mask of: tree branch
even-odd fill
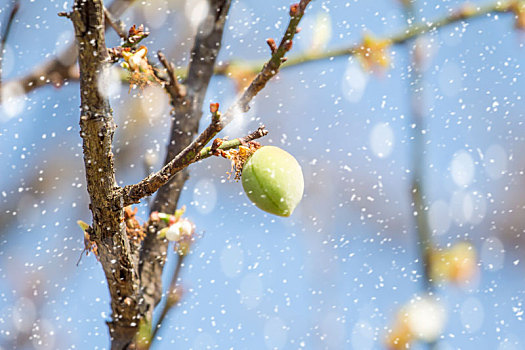
[[[414,24],[411,29],[405,29],[397,34],[378,39],[389,41],[392,45],[401,44],[413,38],[440,28],[466,20],[472,20],[493,13],[513,13],[513,6],[524,0],[502,0],[480,7],[469,7],[467,12],[464,6],[445,16],[429,22]],[[39,66],[23,78],[14,79],[23,87],[25,93],[29,93],[35,89],[50,83],[60,84],[63,80],[77,80],[78,76],[73,68],[75,64],[64,64],[60,62],[69,62],[76,49],[71,47],[59,57]],[[352,56],[361,47],[361,43],[350,46],[321,52],[308,52],[290,57],[286,63],[280,69],[286,69],[306,63],[347,56]],[[213,75],[227,76],[236,64],[232,61],[214,68]],[[243,69],[253,72],[258,72],[261,61],[243,63]],[[175,76],[186,77],[186,68],[175,70]],[[117,0],[113,3],[131,3],[135,0]]]
[[[267,135],[268,131],[266,130],[264,125],[261,125],[257,130],[241,138],[237,138],[229,141],[225,141],[219,146],[215,149],[224,151],[236,148],[244,144]],[[197,160],[198,161],[205,159],[213,155],[213,146],[209,146],[202,149],[199,154]]]
[[[58,86],[62,85],[65,80],[75,80],[79,79],[79,74],[75,68],[77,59],[77,49],[74,42],[63,52],[53,59],[36,66],[33,70],[23,77],[13,80],[23,88],[22,91],[26,94],[38,88],[51,83]],[[133,4],[135,0],[114,0],[107,10],[118,18],[127,8]]]
[[[2,86],[3,58],[5,46],[12,27],[12,23],[13,23],[20,6],[19,0],[16,0],[13,5],[10,12],[5,25],[3,32],[1,36],[0,45],[0,90]],[[1,102],[1,93],[0,95],[0,104]]]
[[[422,60],[424,56],[420,53],[415,40],[409,41],[405,41],[406,48],[411,57],[411,62],[408,73],[410,78],[408,82],[410,93],[411,116],[414,127],[412,129],[412,181],[410,189],[412,198],[413,210],[415,214],[415,227],[417,235],[417,245],[419,250],[422,268],[423,277],[422,281],[425,292],[432,292],[434,288],[433,282],[430,274],[431,266],[430,258],[433,246],[425,193],[426,193],[424,182],[425,154],[425,114],[424,105],[421,95],[423,77],[422,68]],[[405,6],[405,15],[409,18],[418,18],[412,2]],[[413,27],[408,22],[409,30]],[[459,12],[457,16],[463,16]]]
[[[159,50],[157,54],[158,58],[161,63],[165,68],[167,72],[168,77],[168,81],[165,87],[167,91],[170,95],[173,101],[177,101],[184,98],[186,95],[186,91],[185,86],[179,83],[177,76],[175,73],[175,68],[173,64],[167,60],[164,54]],[[155,70],[156,75],[159,79],[163,78],[157,75],[157,71]]]
[[[220,130],[219,118],[212,118],[213,120],[203,132],[189,145],[173,159],[169,162],[159,171],[151,174],[138,183],[133,185],[129,185],[122,188],[122,196],[125,206],[137,203],[143,198],[154,194],[159,188],[165,184],[177,173],[198,159],[198,154],[202,149]]]
[[[74,25],[79,57],[81,108],[80,124],[88,192],[90,197],[90,207],[93,216],[92,235],[90,239],[96,242],[99,254],[99,258],[107,280],[111,298],[112,320],[108,324],[112,341],[111,349],[124,349],[133,341],[138,325],[135,309],[139,303],[138,295],[139,285],[137,269],[138,261],[134,259],[124,225],[124,213],[121,199],[115,196],[116,181],[112,149],[112,143],[115,125],[108,99],[99,90],[99,78],[103,70],[107,68],[109,59],[105,43],[103,5],[102,0],[76,0],[70,17]]]
[[[188,146],[172,160],[156,173],[152,173],[137,184],[125,186],[122,190],[122,197],[124,202],[124,206],[139,203],[142,198],[149,196],[156,192],[159,188],[168,182],[171,177],[194,162],[207,158],[212,155],[211,147],[204,148],[204,146],[214,138],[221,126],[218,118],[214,118],[214,121]],[[237,147],[249,141],[265,136],[268,132],[262,125],[254,132],[242,138],[224,142],[218,149],[225,150]]]
[[[161,311],[159,318],[156,323],[153,327],[149,346],[150,348],[155,340],[157,334],[161,327],[163,323],[165,318],[170,310],[179,302],[181,295],[181,291],[177,290],[177,284],[181,270],[183,265],[184,259],[186,255],[179,254],[177,260],[176,268],[172,276],[166,297],[166,301]]]
[[[126,30],[122,22],[114,17],[108,8],[104,8],[104,12],[105,20],[114,30],[120,38],[124,41],[126,41],[128,37]]]
[[[289,24],[278,48],[274,50],[269,61],[263,67],[261,71],[254,79],[246,90],[227,111],[224,117],[221,117],[219,113],[215,112],[209,125],[196,139],[175,157],[171,160],[159,171],[150,175],[137,184],[125,186],[122,190],[122,196],[124,200],[125,206],[139,202],[141,199],[154,193],[162,186],[168,182],[174,175],[192,163],[199,159],[199,153],[205,146],[209,142],[232,120],[235,112],[240,110],[246,112],[249,108],[249,103],[257,94],[278,71],[281,64],[285,61],[284,56],[291,49],[293,37],[296,33],[298,25],[310,0],[303,0],[297,5],[292,5],[290,12],[291,16]],[[204,69],[197,71],[201,74],[205,73]],[[211,76],[212,69],[208,69],[208,74]],[[193,87],[199,87],[198,84]],[[200,62],[196,66],[200,66]]]
[[[207,16],[199,26],[192,52],[189,70],[194,80],[188,80],[184,86],[186,93],[181,98],[175,90],[167,88],[173,106],[172,121],[168,150],[164,164],[168,163],[187,146],[191,143],[198,131],[199,121],[202,115],[202,107],[207,87],[212,76],[216,58],[221,47],[222,35],[231,0],[211,0]],[[141,250],[139,271],[140,275],[142,297],[144,301],[144,310],[141,310],[141,316],[151,323],[154,308],[161,301],[162,293],[162,274],[167,252],[167,242],[157,237],[156,232],[163,227],[157,226],[152,228],[152,232],[146,236]],[[185,169],[176,174],[168,183],[159,189],[151,207],[151,211],[168,212],[175,212],[181,191],[188,176],[187,170]],[[199,64],[206,59],[206,65]]]
[[[285,61],[285,54],[292,48],[292,40],[297,32],[297,28],[306,8],[311,0],[301,0],[299,4],[292,5],[290,9],[290,21],[277,49],[272,49],[272,55],[270,59],[264,66],[241,96],[227,111],[221,120],[221,126],[223,127],[230,123],[237,111],[247,112],[249,109],[249,104],[261,89],[262,90],[270,79],[277,74],[281,66]]]

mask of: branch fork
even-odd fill
[[[291,45],[293,38],[297,31],[297,27],[304,13],[304,11],[311,0],[303,0],[298,4],[292,5],[290,12],[290,21],[281,41],[279,46],[272,55],[269,61],[264,65],[262,69],[242,95],[232,104],[224,115],[221,115],[219,111],[219,105],[214,103],[210,105],[210,111],[212,114],[212,121],[208,126],[195,140],[172,159],[159,171],[150,175],[135,185],[128,185],[121,189],[121,194],[123,198],[125,206],[137,203],[143,198],[151,195],[170,180],[173,176],[182,170],[190,164],[200,159],[199,154],[204,147],[226,126],[232,121],[236,110],[240,110],[245,112],[249,110],[249,103],[267,83],[272,77],[276,75],[283,61],[285,54],[291,49]],[[168,70],[170,66],[167,62],[165,65]]]
[[[212,146],[206,147],[232,119],[236,111],[247,111],[250,103],[257,94],[278,71],[297,31],[297,26],[310,0],[302,0],[296,7],[280,43],[272,52],[271,57],[241,96],[222,114],[219,110],[219,104],[210,104],[211,122],[202,133],[195,137],[202,114],[202,106],[209,82],[212,77],[231,0],[211,0],[206,19],[200,24],[192,51],[187,78],[184,84],[178,82],[174,67],[160,51],[159,60],[166,70],[168,78],[164,87],[171,97],[173,122],[165,166],[136,184],[118,188],[113,161],[112,144],[114,129],[114,121],[107,97],[103,96],[98,89],[99,72],[109,64],[109,54],[105,45],[104,28],[104,9],[102,0],[75,0],[74,9],[70,17],[74,24],[79,50],[79,63],[81,75],[81,110],[84,115],[98,118],[80,118],[88,192],[90,196],[90,208],[93,214],[92,235],[99,252],[100,261],[105,273],[111,297],[112,321],[108,323],[112,340],[112,349],[123,349],[140,345],[140,327],[152,325],[153,311],[162,298],[162,275],[167,252],[167,242],[156,234],[163,228],[164,223],[151,221],[146,234],[137,225],[134,211],[125,208],[147,196],[158,193],[151,207],[152,212],[172,212],[176,206],[182,187],[187,178],[186,167],[215,153],[244,145],[259,147],[253,140],[264,136],[269,132],[262,126],[250,134],[232,141],[214,142]],[[176,283],[184,255],[180,255],[169,293],[178,289]],[[135,62],[130,55],[128,62],[130,69]],[[174,305],[172,298],[164,312]],[[153,336],[159,330],[160,323],[155,326]],[[138,41],[133,40],[132,51]],[[132,36],[131,30],[126,40]]]

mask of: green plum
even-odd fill
[[[287,217],[291,215],[303,196],[304,186],[304,181],[301,167],[295,158],[287,152],[275,146],[264,146],[255,151],[244,165],[242,172],[242,183],[244,190],[248,197],[258,208],[275,215]]]

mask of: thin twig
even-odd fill
[[[206,129],[189,145],[173,159],[169,162],[159,171],[151,174],[138,183],[133,185],[128,185],[121,189],[124,202],[124,206],[139,203],[142,198],[152,195],[161,187],[165,184],[177,173],[192,163],[196,161],[198,154],[201,150],[220,130],[220,124],[217,119],[211,122]]]
[[[127,40],[128,36],[126,33],[125,27],[122,22],[122,21],[116,19],[110,11],[105,7],[104,8],[104,14],[106,22],[114,29],[117,34],[123,41]]]
[[[166,316],[171,309],[176,306],[181,297],[180,293],[177,289],[177,282],[184,262],[185,254],[178,254],[178,258],[177,260],[176,267],[172,276],[169,287],[166,293],[166,301],[164,305],[157,321],[155,325],[152,329],[151,340],[150,340],[148,348],[152,345],[155,340],[156,336],[162,325]]]
[[[138,183],[134,185],[127,186],[122,189],[124,204],[125,206],[137,203],[143,198],[152,194],[175,174],[189,165],[193,163],[211,156],[211,147],[204,148],[204,145],[211,141],[219,131],[221,127],[218,114],[212,118],[212,123],[189,145],[170,162],[164,166],[161,170],[148,176]],[[247,142],[267,135],[268,131],[261,125],[257,130],[244,137],[225,142],[217,149],[226,150],[237,147],[242,144]]]
[[[138,202],[143,198],[153,194],[175,174],[189,165],[200,160],[207,158],[211,155],[211,147],[203,148],[206,144],[212,140],[219,131],[221,126],[217,117],[215,121],[211,123],[199,136],[170,162],[164,166],[161,170],[148,176],[138,183],[134,185],[125,186],[122,190],[123,194],[124,206],[130,205]],[[237,147],[244,143],[267,135],[268,131],[262,125],[254,132],[242,138],[224,142],[219,149],[226,150]]]
[[[165,68],[167,72],[169,80],[167,85],[167,89],[170,94],[175,101],[182,97],[185,97],[186,95],[185,87],[179,83],[178,79],[175,73],[175,68],[173,64],[169,62],[163,53],[160,50],[157,52],[158,58],[161,63]]]
[[[6,43],[12,27],[12,24],[19,9],[20,5],[19,0],[16,0],[10,12],[3,32],[1,37],[0,46],[0,88],[2,85],[3,61],[4,57],[3,56]]]
[[[298,5],[292,5],[290,12],[291,17],[287,28],[276,51],[275,50],[270,59],[264,66],[241,96],[227,111],[221,120],[221,124],[225,126],[230,122],[238,111],[247,112],[249,109],[249,104],[259,91],[263,89],[268,81],[277,74],[281,66],[285,61],[285,54],[292,48],[292,41],[297,31],[298,25],[304,14],[304,12],[311,0],[302,0]]]
[[[279,46],[272,56],[242,95],[230,106],[223,117],[219,113],[215,112],[209,125],[196,139],[169,162],[159,171],[150,175],[138,183],[121,188],[121,192],[125,206],[137,203],[143,198],[154,193],[162,186],[168,182],[175,174],[194,162],[199,159],[199,153],[224,127],[230,123],[237,111],[242,111],[246,112],[249,108],[249,104],[261,89],[262,90],[269,80],[276,75],[281,65],[284,61],[284,56],[291,48],[292,40],[297,31],[297,27],[303,15],[305,9],[311,0],[303,0],[297,5],[292,5],[292,7],[297,6],[295,12],[291,12],[291,17],[287,28]]]
[[[241,138],[237,138],[229,141],[224,141],[221,145],[216,148],[216,150],[221,150],[225,151],[227,150],[236,148],[248,142],[262,137],[268,134],[268,130],[266,130],[264,124],[255,131]],[[202,149],[198,157],[198,161],[199,160],[205,159],[213,155],[213,146],[209,146]]]

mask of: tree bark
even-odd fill
[[[132,341],[138,327],[136,308],[138,304],[139,285],[136,259],[133,258],[132,250],[125,231],[122,199],[115,196],[117,185],[116,181],[112,149],[112,143],[115,125],[108,99],[99,90],[100,75],[108,64],[108,55],[105,43],[104,30],[103,1],[99,0],[84,1],[77,0],[70,16],[74,25],[79,54],[81,105],[80,124],[87,184],[93,220],[91,239],[96,242],[101,263],[107,280],[111,298],[112,320],[108,324],[112,341],[111,349],[125,349]]]

